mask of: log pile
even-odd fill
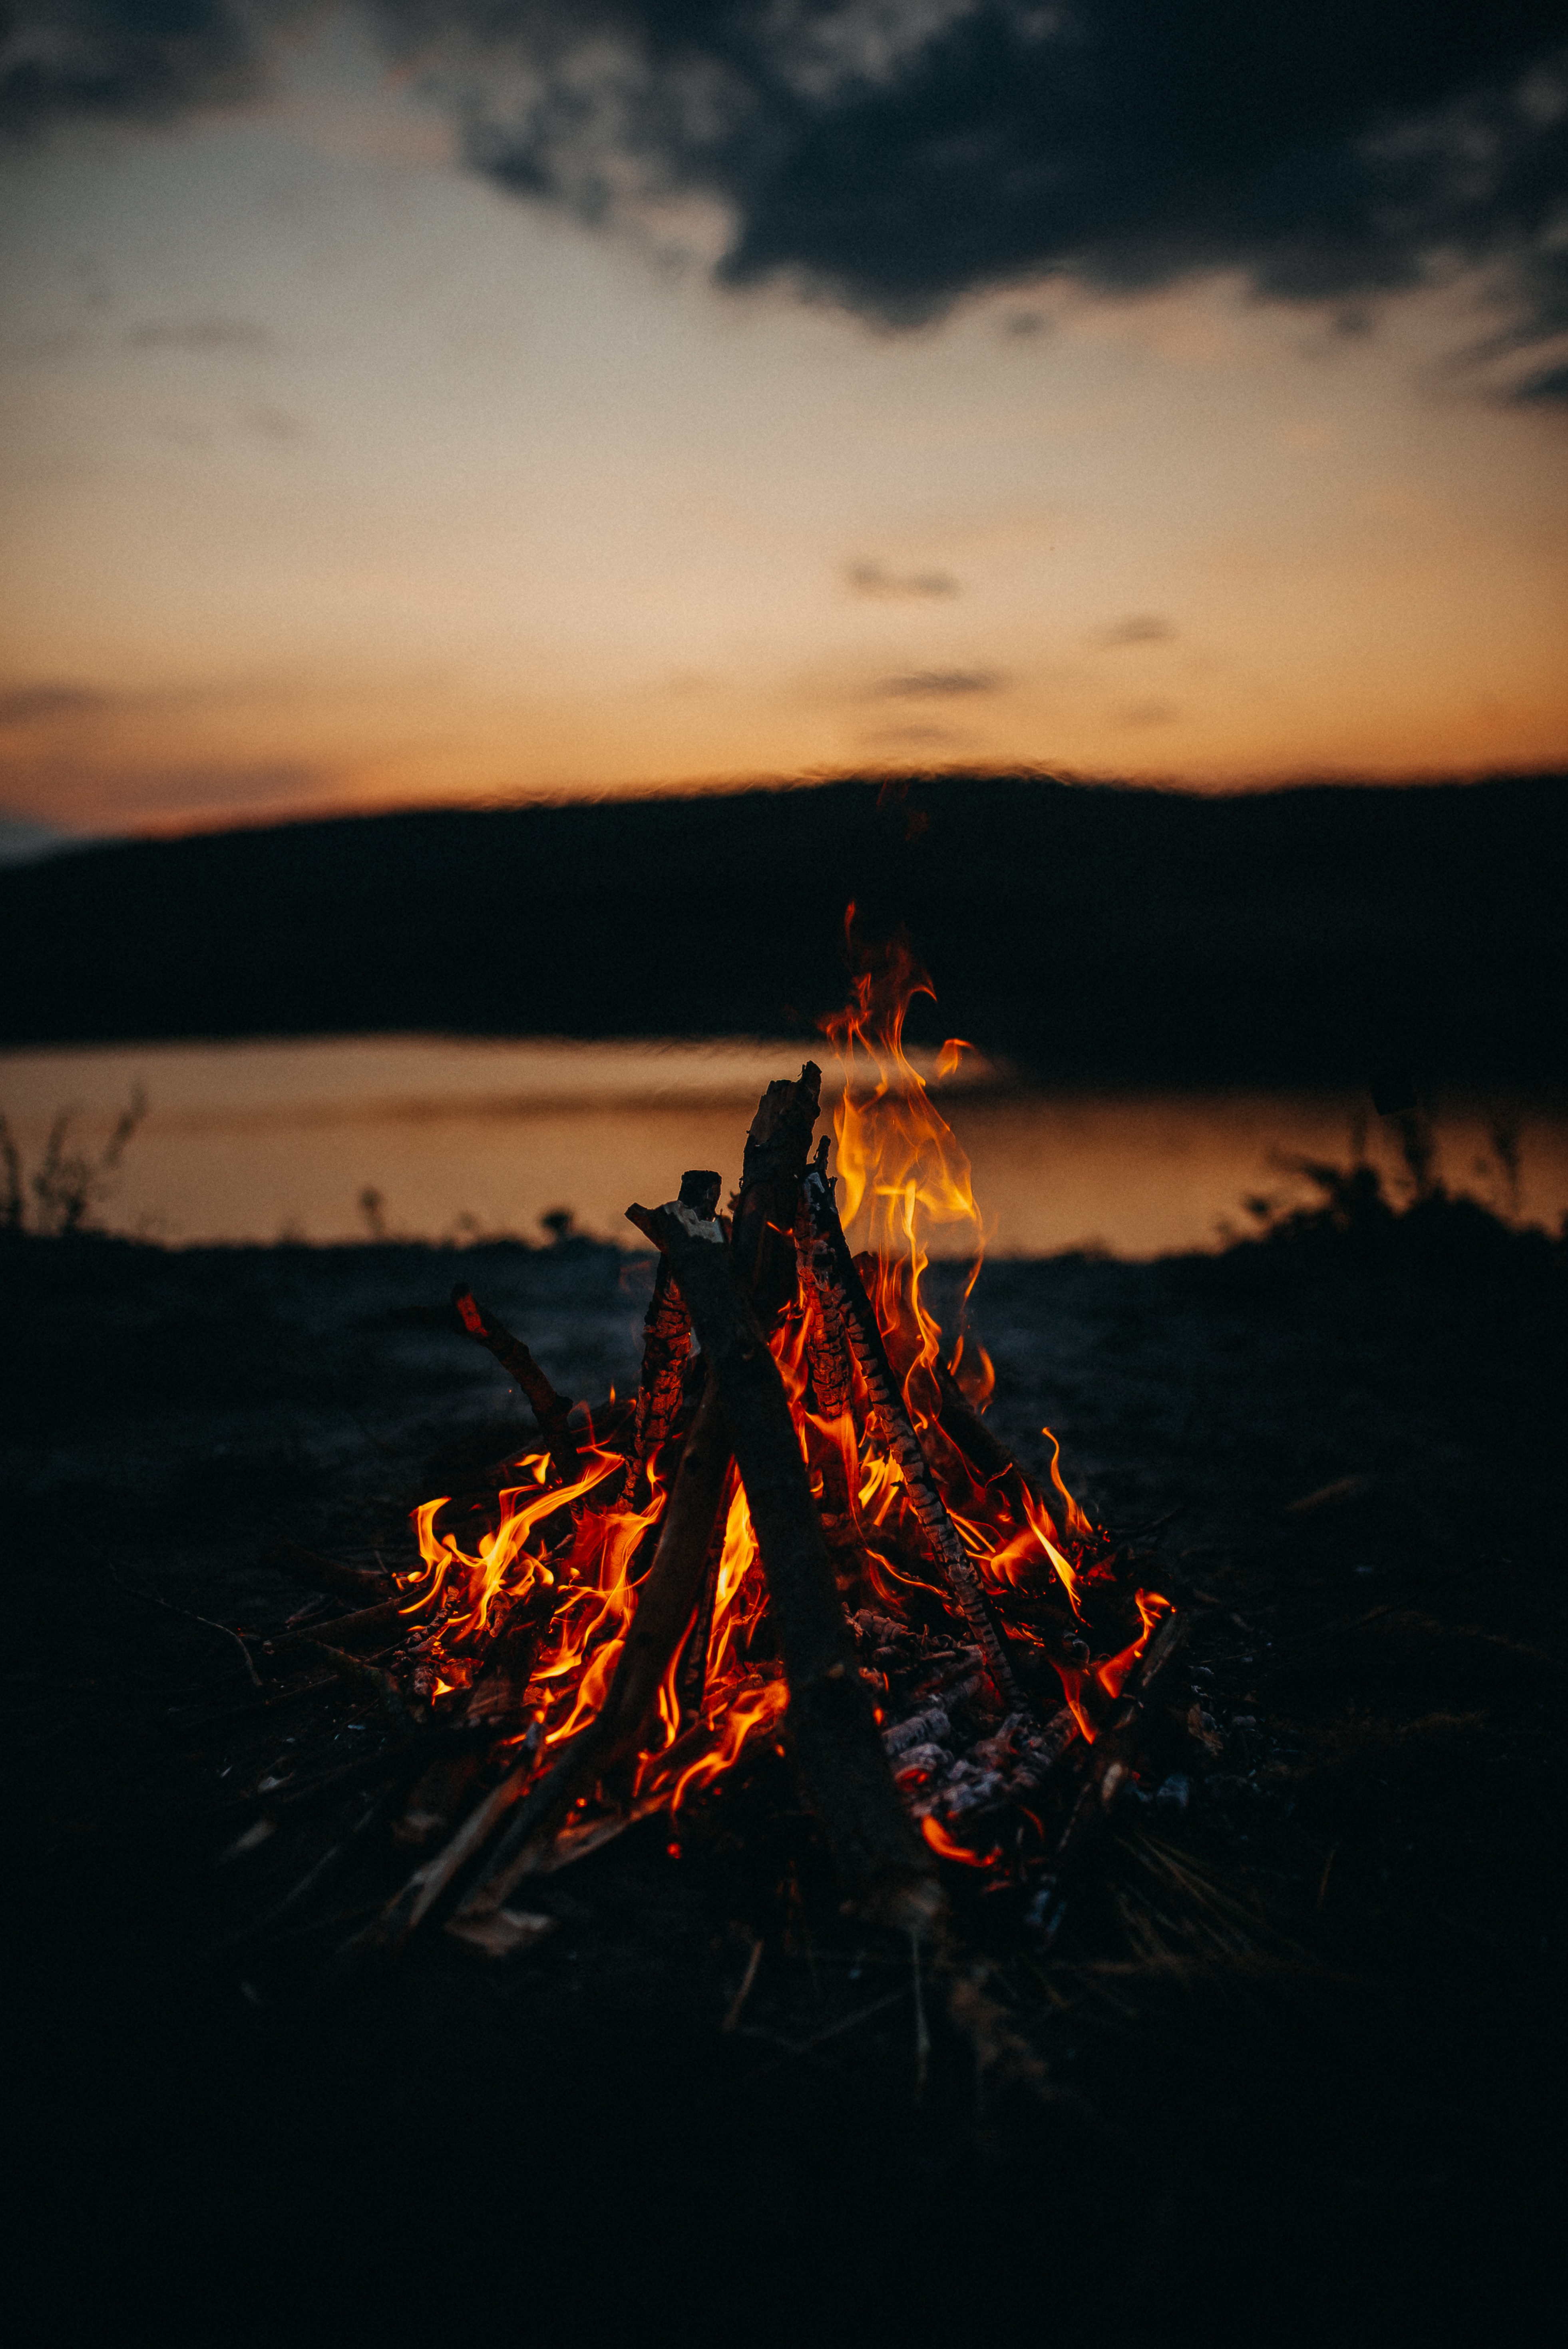
[[[995,2016],[954,1939],[953,1899],[978,1883],[1012,1889],[1047,1943],[1093,1832],[1135,1793],[1159,1736],[1155,1686],[1183,1635],[1181,1619],[1144,1580],[1149,1560],[1091,1523],[1054,1474],[1048,1491],[1033,1483],[974,1407],[918,1294],[919,1268],[851,1254],[823,1143],[812,1156],[821,1072],[810,1064],[768,1088],[748,1137],[738,1193],[720,1216],[720,1175],[696,1169],[665,1206],[627,1211],[658,1256],[636,1395],[591,1411],[560,1395],[526,1345],[465,1287],[453,1292],[453,1322],[513,1376],[535,1415],[540,1444],[464,1493],[419,1505],[418,1567],[388,1575],[283,1546],[270,1563],[321,1598],[264,1647],[275,1670],[304,1653],[326,1664],[376,1714],[385,1734],[366,1781],[382,1786],[354,1834],[381,1829],[405,1873],[335,1951],[339,1974],[393,1959],[415,1934],[439,1929],[489,1959],[510,1956],[549,1929],[517,1899],[530,1878],[559,1869],[651,1813],[672,1821],[739,1797],[760,1758],[786,1756],[830,1858],[842,1910],[927,1949],[970,2025],[995,2034]],[[287,1907],[313,1892],[331,1853],[288,1895]]]

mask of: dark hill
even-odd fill
[[[1555,775],[1417,788],[1320,787],[1221,798],[1015,778],[944,777],[891,792],[867,781],[716,795],[405,813],[104,846],[0,875],[0,1033],[9,1042],[397,1030],[506,1033],[803,1032],[843,995],[842,916],[851,897],[874,925],[906,922],[942,996],[916,1032],[964,1034],[1060,1081],[1194,1083],[1357,1082],[1377,1062],[1410,1062],[1435,1082],[1542,1087],[1561,1080],[1568,996],[1563,897],[1568,862],[1568,780]]]

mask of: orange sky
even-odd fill
[[[895,333],[778,292],[723,294],[691,263],[692,222],[617,242],[515,202],[458,167],[443,121],[418,107],[341,22],[301,51],[279,98],[160,133],[67,128],[6,159],[0,355],[7,581],[0,595],[0,814],[84,831],[220,823],[326,809],[854,768],[1008,763],[1222,785],[1317,773],[1399,776],[1568,763],[1568,440],[1560,413],[1501,402],[1480,367],[1456,361],[1488,327],[1485,285],[1456,279],[1354,317],[1258,303],[1224,277],[1115,303],[1057,283],[975,300],[939,326]]]

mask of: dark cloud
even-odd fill
[[[469,161],[514,191],[565,205],[588,221],[636,226],[641,207],[706,198],[728,223],[718,275],[738,285],[779,276],[894,326],[929,319],[966,292],[1057,271],[1109,289],[1148,288],[1206,269],[1240,270],[1260,293],[1290,301],[1364,302],[1452,264],[1503,264],[1514,273],[1522,341],[1568,325],[1568,263],[1555,231],[1568,182],[1568,57],[1560,0],[1295,0],[1288,8],[1237,0],[372,0],[388,46],[455,114]],[[284,1],[18,0],[0,66],[0,120],[22,127],[67,111],[156,115],[248,94],[262,72],[250,26],[283,21]],[[1542,367],[1533,395],[1554,396],[1561,371]]]
[[[126,340],[138,348],[164,348],[197,353],[232,351],[263,355],[273,347],[271,337],[263,327],[242,320],[201,316],[183,319],[148,320],[129,329]]]
[[[1176,633],[1169,621],[1157,615],[1131,615],[1101,628],[1096,634],[1095,641],[1103,649],[1169,641]]]
[[[41,683],[0,690],[0,727],[26,725],[102,712],[115,705],[116,697],[98,690],[67,684]]]
[[[1005,681],[997,672],[953,670],[921,672],[889,679],[875,689],[883,698],[944,698],[990,693],[1000,689]]]
[[[876,600],[922,600],[954,596],[960,592],[959,584],[949,573],[937,571],[896,574],[873,563],[860,562],[848,566],[845,576],[851,590],[857,595]]]
[[[239,0],[14,0],[0,17],[0,129],[15,133],[34,131],[60,118],[94,117],[159,121],[199,107],[235,103],[259,93],[266,79],[262,24]],[[281,29],[291,11],[276,6],[266,12],[271,25]]]

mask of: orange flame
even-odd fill
[[[968,1455],[956,1400],[982,1411],[995,1381],[988,1358],[959,1335],[947,1352],[926,1283],[934,1238],[970,1257],[960,1311],[966,1306],[983,1261],[984,1227],[967,1157],[903,1048],[910,1003],[934,990],[903,937],[874,954],[857,951],[851,905],[846,926],[856,967],[850,1006],[822,1024],[844,1071],[834,1123],[841,1219],[870,1248],[860,1260],[880,1330],[928,1465],[988,1600],[1021,1646],[1049,1657],[1086,1737],[1120,1691],[1170,1602],[1150,1590],[1138,1590],[1139,1635],[1128,1641],[1123,1596],[1105,1613],[1107,1541],[1065,1485],[1055,1437],[1044,1492],[1013,1465],[982,1471]],[[407,1614],[438,1695],[470,1687],[488,1642],[520,1625],[532,1636],[526,1709],[540,1722],[541,1762],[602,1708],[620,1659],[669,1495],[657,1457],[640,1484],[630,1483],[613,1433],[579,1441],[583,1475],[563,1487],[544,1448],[521,1454],[485,1527],[466,1546],[439,1522],[450,1501],[428,1500],[413,1513],[424,1573],[406,1588]],[[704,1603],[663,1680],[634,1777],[636,1804],[676,1811],[765,1742],[778,1744],[788,1704],[787,1684],[750,1651],[767,1609],[767,1588],[745,1490],[735,1483]],[[901,1626],[944,1612],[956,1636],[969,1638],[929,1547],[887,1434],[854,1373],[854,1406],[827,1419],[812,1410],[807,1299],[783,1316],[769,1340],[785,1384],[811,1485],[842,1534],[835,1556],[850,1605],[873,1600]],[[929,1814],[921,1831],[940,1857],[979,1869],[1000,1860],[961,1845]],[[937,1062],[938,1078],[954,1073],[969,1044],[950,1038]],[[1114,1653],[1095,1621],[1108,1619],[1123,1643]]]

